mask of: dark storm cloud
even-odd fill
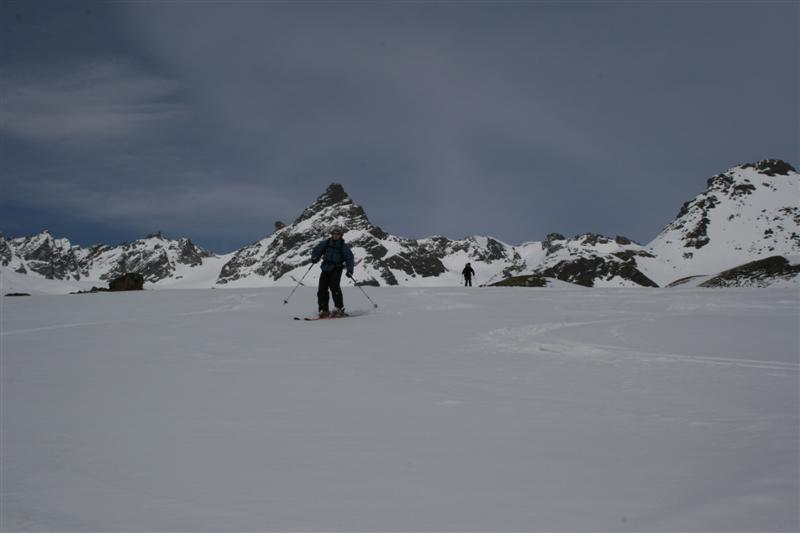
[[[90,34],[69,59],[80,68],[41,77],[59,81],[54,86],[11,74],[11,83],[27,87],[7,107],[8,125],[0,131],[49,163],[48,173],[28,182],[58,186],[69,209],[84,209],[99,221],[107,217],[137,226],[165,225],[229,249],[265,234],[274,219],[291,219],[332,181],[340,181],[383,229],[406,236],[490,234],[511,242],[539,239],[548,231],[622,233],[643,241],[652,238],[687,198],[699,192],[707,177],[737,163],[775,156],[797,162],[798,27],[796,3],[683,3],[257,3],[143,3],[106,4],[104,30],[94,29],[96,43],[113,42],[112,53],[94,54]],[[74,155],[95,152],[85,169],[51,173],[52,167],[75,168],[88,163]],[[18,172],[43,170],[17,155]],[[52,111],[57,126],[47,131],[39,127]],[[101,70],[100,83],[91,82],[90,64]]]
[[[0,132],[26,141],[39,142],[75,140],[78,147],[88,137],[124,135],[156,126],[157,121],[174,119],[183,109],[173,98],[178,89],[174,82],[139,72],[121,61],[101,60],[68,65],[60,69],[35,70],[35,69],[0,69],[0,92],[5,96],[0,112]]]

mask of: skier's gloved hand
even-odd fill
[[[353,273],[351,272],[347,272],[346,275],[348,278],[353,279]]]
[[[321,256],[319,257],[312,257],[312,263],[316,264],[317,263],[320,261],[321,257]]]

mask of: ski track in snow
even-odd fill
[[[120,321],[92,321],[90,322],[84,322],[60,324],[31,328],[15,330],[7,330],[0,331],[0,336],[13,335],[19,334],[44,332],[50,330],[54,330],[70,328],[75,328],[100,325],[116,324]]]
[[[225,300],[233,303],[227,303],[203,310],[180,313],[180,315],[189,316],[193,315],[219,313],[224,313],[263,308],[265,304],[256,302],[251,298],[246,295],[233,294],[226,296]],[[254,296],[252,294],[248,296]]]
[[[647,318],[640,319],[633,318],[622,320],[602,320],[583,322],[540,323],[516,328],[502,328],[490,331],[482,336],[486,348],[506,350],[520,353],[537,354],[541,352],[583,357],[614,357],[621,356],[636,359],[640,362],[680,362],[753,368],[778,371],[785,371],[791,374],[800,372],[800,364],[764,361],[735,358],[697,356],[659,352],[647,352],[630,350],[623,347],[599,344],[584,344],[565,341],[552,340],[547,342],[538,342],[534,340],[542,335],[562,330],[593,324],[601,324],[608,325],[615,336],[621,336],[619,324],[653,319]]]
[[[3,299],[0,317],[3,416],[2,531],[197,530],[614,531],[798,530],[798,301],[789,290],[748,290],[366,289],[380,306],[375,311],[354,287],[345,287],[345,303],[357,318],[309,323],[291,320],[314,306],[314,287],[301,287],[286,306],[286,289],[191,290]]]

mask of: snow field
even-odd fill
[[[314,310],[314,288],[301,287],[286,306],[287,287],[262,289],[178,290],[0,299],[0,349],[2,353],[2,531],[308,531],[798,531],[798,291],[765,289],[635,289],[365,288],[380,307],[376,312],[355,287],[344,287],[348,309],[370,311],[362,317],[309,323],[290,319]]]

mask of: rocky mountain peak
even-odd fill
[[[781,160],[775,159],[768,159],[753,163],[743,164],[732,168],[725,172],[711,177],[707,182],[708,189],[706,193],[720,192],[733,197],[747,195],[754,191],[758,185],[770,187],[776,182],[765,178],[773,178],[777,176],[797,176],[797,172],[793,166]]]
[[[359,225],[363,225],[363,222],[368,222],[362,207],[353,202],[345,191],[342,185],[337,183],[333,183],[328,186],[325,192],[314,201],[310,206],[306,208],[294,222],[296,224],[320,215],[327,219],[363,219]]]
[[[342,185],[338,183],[331,183],[328,187],[325,192],[320,198],[329,198],[333,202],[340,202],[345,200],[349,198]]]
[[[38,234],[6,240],[0,251],[3,266],[10,266],[13,262],[13,268],[20,273],[34,272],[50,279],[79,279],[79,247],[73,246],[68,239],[54,239],[49,231],[45,230]]]
[[[788,175],[791,173],[797,173],[796,169],[788,163],[779,159],[767,159],[755,163],[745,164],[740,166],[741,169],[753,168],[760,173],[768,176],[783,175]]]

